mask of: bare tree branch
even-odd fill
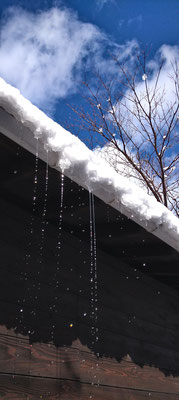
[[[166,88],[161,86],[160,80],[164,66],[164,61],[161,61],[152,83],[148,77],[147,54],[145,51],[140,53],[136,53],[136,66],[135,71],[128,70],[126,65],[121,63],[117,57],[114,60],[119,68],[119,79],[108,80],[98,74],[96,76],[98,84],[92,88],[87,81],[83,82],[84,90],[83,96],[88,107],[79,109],[73,108],[73,110],[79,118],[81,127],[97,137],[101,137],[106,146],[107,159],[114,167],[119,172],[125,174],[138,181],[148,190],[148,193],[153,195],[156,199],[178,215],[178,203],[177,194],[179,189],[177,176],[179,157],[176,151],[176,145],[178,141],[178,137],[177,128],[179,120],[179,75],[177,62],[173,63],[171,67],[172,72],[169,77],[172,87],[172,95],[170,101],[166,97]],[[116,161],[114,164],[114,157],[116,157]],[[122,172],[121,166],[124,167]]]

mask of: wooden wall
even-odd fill
[[[44,165],[40,163],[37,205],[32,226],[34,232],[31,236],[33,175],[34,159],[24,151],[20,150],[21,157],[18,159],[15,148],[7,142],[6,150],[9,156],[5,172],[2,171],[5,162],[2,154],[1,177],[2,189],[0,201],[1,225],[0,251],[1,255],[0,296],[0,398],[4,400],[31,400],[40,399],[85,400],[91,398],[98,400],[141,400],[145,399],[164,400],[178,399],[179,393],[179,296],[177,291],[156,281],[132,266],[125,264],[123,257],[115,257],[98,247],[97,252],[98,284],[98,304],[97,316],[98,340],[93,343],[92,330],[91,307],[90,258],[89,229],[86,220],[88,213],[88,194],[67,179],[65,183],[64,210],[61,240],[61,250],[58,258],[57,249],[59,214],[60,182],[55,171],[50,171],[49,182],[47,221],[43,243],[43,258],[39,256],[39,250],[42,243],[42,216],[44,200]],[[119,240],[123,234],[120,228],[124,223],[123,218],[117,214],[119,226]],[[109,211],[106,207],[103,220],[108,224]],[[97,237],[100,243],[100,227],[97,222]],[[15,162],[18,173],[14,173]],[[108,225],[107,230],[111,241]]]

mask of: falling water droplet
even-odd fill
[[[98,285],[97,262],[97,255],[96,234],[95,211],[94,197],[92,193],[90,191],[89,194],[89,200],[90,222],[90,275],[91,307],[90,317],[92,322],[91,328],[91,332],[92,346],[96,346],[99,339],[98,330]],[[94,381],[90,384],[94,385]],[[96,380],[96,374],[95,376],[94,380],[95,378]]]
[[[41,238],[39,246],[40,254],[39,259],[39,263],[41,264],[43,259],[43,255],[45,239],[45,234],[46,220],[47,208],[48,190],[48,182],[49,178],[48,173],[48,150],[47,153],[46,167],[45,178],[45,185],[44,202],[42,214],[41,223]]]
[[[37,138],[36,145],[35,161],[35,165],[34,180],[33,185],[32,204],[32,209],[30,222],[29,227],[29,231],[28,235],[29,237],[28,244],[26,252],[25,261],[26,266],[28,266],[30,259],[31,255],[32,241],[32,236],[34,232],[34,221],[36,209],[37,191],[38,172],[38,140]]]

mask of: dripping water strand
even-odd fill
[[[32,254],[32,243],[34,230],[36,207],[37,192],[38,172],[38,164],[39,160],[38,153],[38,138],[36,142],[35,161],[35,167],[33,183],[32,198],[32,207],[30,219],[29,229],[27,232],[27,240],[28,240],[25,257],[25,270],[22,271],[20,279],[26,281],[28,280],[28,268]],[[25,297],[24,299],[18,299],[19,307],[19,319],[17,316],[16,318],[18,325],[22,323],[24,316],[24,306],[26,301]],[[26,289],[29,291],[29,288]],[[29,295],[30,297],[30,292]]]
[[[59,214],[58,233],[57,237],[56,254],[56,272],[54,277],[55,279],[55,285],[57,289],[59,286],[59,282],[57,279],[57,274],[60,268],[59,266],[60,264],[61,246],[62,230],[63,212],[64,193],[64,175],[62,172],[61,176],[60,189],[60,205]]]
[[[61,248],[61,233],[62,227],[63,213],[63,209],[64,191],[64,175],[62,172],[61,177],[61,185],[60,202],[60,211],[59,216],[58,233],[57,251],[57,260],[56,265],[57,263],[57,268],[59,268],[59,264],[60,260],[59,260]]]
[[[92,193],[92,213],[93,231],[93,249],[94,267],[94,277],[95,295],[95,303],[99,302],[98,301],[98,284],[97,267],[97,255],[96,238],[96,228],[95,213],[94,196]],[[98,312],[97,304],[95,304],[95,317],[96,323],[97,325],[98,315],[97,310]],[[97,336],[96,338],[96,342],[98,340]]]
[[[89,199],[90,221],[90,277],[91,299],[91,330],[92,346],[94,349],[96,356],[97,356],[96,371],[94,370],[95,375],[93,376],[92,385],[98,386],[99,382],[97,379],[97,371],[99,359],[99,353],[95,350],[97,349],[98,335],[98,285],[97,262],[97,256],[96,233],[95,212],[94,195],[89,191]]]
[[[64,194],[64,175],[65,174],[61,173],[60,190],[60,206],[59,213],[58,232],[57,238],[56,253],[56,272],[55,272],[53,280],[54,280],[53,285],[57,289],[59,288],[59,284],[60,278],[59,279],[60,261],[61,251],[62,231],[63,214]],[[59,296],[55,293],[55,296],[53,297],[53,301],[49,308],[50,311],[56,313],[58,308],[57,305],[59,300]],[[53,341],[54,337],[54,332],[56,325],[55,327],[55,323],[52,327],[51,334],[51,338]]]
[[[48,172],[48,150],[47,153],[46,167],[45,178],[45,185],[44,202],[42,215],[41,224],[41,233],[40,248],[40,252],[39,263],[42,264],[43,256],[44,246],[45,238],[45,234],[46,220],[47,208],[48,190],[48,177],[49,179]]]
[[[98,286],[97,265],[97,258],[96,237],[95,215],[94,195],[90,191],[89,193],[89,198],[90,220],[90,271],[91,293],[91,317],[94,322],[95,322],[96,328],[92,326],[94,332],[93,333],[93,337],[97,331],[96,332],[97,327],[98,317]],[[99,337],[95,337],[97,343]]]
[[[32,237],[34,232],[34,224],[36,208],[37,191],[38,175],[38,163],[39,159],[38,154],[38,140],[37,138],[36,144],[35,163],[35,168],[34,177],[33,188],[32,205],[32,209],[30,223],[29,238],[26,255],[25,258],[25,262],[26,266],[28,265],[30,260],[31,254],[32,241]]]
[[[48,184],[48,150],[47,153],[46,167],[45,178],[45,188],[44,199],[42,215],[41,220],[41,227],[40,246],[38,254],[40,258],[36,259],[38,264],[42,264],[43,252],[45,236],[46,215],[47,207]],[[37,318],[38,304],[38,294],[41,288],[40,277],[40,271],[38,266],[38,272],[37,270],[38,278],[34,281],[33,286],[32,309],[31,312],[30,312],[33,318]],[[36,175],[35,182],[37,186],[37,177]],[[30,333],[32,334],[31,335],[35,333],[35,331],[34,331]]]
[[[46,169],[45,176],[45,188],[44,199],[42,215],[41,220],[41,232],[40,243],[39,256],[38,260],[37,260],[39,264],[42,264],[45,236],[46,215],[47,207],[48,184],[48,150],[47,153]],[[38,272],[37,270],[38,278],[34,283],[33,285],[34,289],[33,304],[33,309],[31,312],[32,316],[35,318],[36,318],[38,306],[38,294],[41,288],[40,275],[40,271],[38,266]]]

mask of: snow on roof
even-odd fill
[[[0,78],[0,131],[14,141],[18,143],[31,152],[35,154],[37,140],[38,138],[39,156],[42,160],[47,160],[47,150],[49,165],[63,172],[67,176],[85,188],[93,192],[94,194],[105,202],[121,212],[174,248],[179,251],[179,221],[177,217],[161,203],[157,202],[155,198],[148,195],[140,188],[115,172],[106,161],[93,152],[75,136],[48,117],[40,110],[32,104],[20,94],[19,90],[13,87]]]

